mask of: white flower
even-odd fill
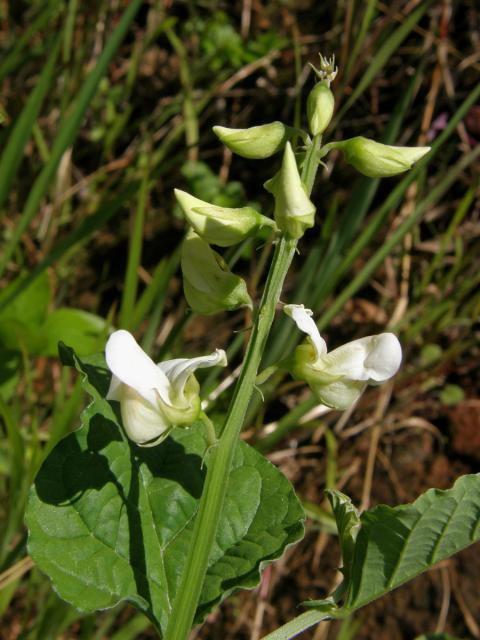
[[[106,361],[112,375],[107,399],[120,401],[123,425],[129,438],[141,446],[154,446],[165,438],[173,426],[188,425],[195,421],[200,413],[199,385],[193,373],[198,368],[214,366],[227,366],[226,353],[220,348],[210,355],[188,359],[184,358],[169,360],[156,365],[137,343],[132,335],[123,329],[115,332],[109,337],[106,347]]]
[[[309,339],[295,350],[292,369],[294,377],[305,380],[323,404],[336,409],[346,409],[358,399],[368,384],[378,384],[391,378],[399,369],[402,358],[401,346],[396,336],[391,333],[384,333],[352,341],[328,353],[326,344],[312,318],[312,311],[301,305],[285,305],[284,310],[295,322],[300,330],[308,334]]]

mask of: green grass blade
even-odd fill
[[[42,12],[35,18],[31,24],[16,41],[11,51],[4,58],[0,65],[0,83],[23,62],[22,52],[27,46],[35,34],[46,26],[49,21],[54,18],[57,8],[61,8],[62,3],[57,0],[47,3]]]
[[[438,137],[433,144],[430,153],[414,167],[389,194],[382,205],[374,215],[365,229],[357,238],[348,253],[338,266],[334,277],[329,280],[320,298],[315,300],[314,308],[319,306],[329,292],[333,290],[341,276],[347,272],[356,259],[369,244],[377,233],[390,213],[400,202],[411,183],[416,180],[425,167],[439,152],[446,141],[455,131],[458,124],[480,96],[480,85],[478,85],[469,95],[451,118],[446,128]]]
[[[9,501],[7,517],[1,526],[0,537],[0,568],[3,564],[8,550],[8,546],[18,526],[20,518],[19,508],[21,509],[23,502],[21,494],[25,476],[24,469],[25,448],[18,424],[14,416],[10,410],[1,393],[0,394],[0,416],[5,426],[7,436],[9,457]]]
[[[122,626],[123,627],[111,636],[111,640],[134,640],[144,631],[152,627],[151,622],[142,614],[137,614]]]
[[[144,156],[145,167],[139,193],[138,202],[134,215],[133,224],[133,231],[131,235],[129,243],[128,258],[123,292],[120,311],[120,327],[126,329],[132,328],[138,285],[138,269],[141,260],[144,226],[145,213],[150,187],[149,171],[146,157]]]
[[[162,259],[155,269],[151,280],[140,297],[135,307],[132,324],[133,328],[137,329],[155,303],[161,298],[166,297],[169,281],[179,266],[180,256],[180,247],[177,247],[173,254],[167,258]]]
[[[417,24],[431,3],[431,0],[424,0],[401,24],[388,38],[378,50],[366,71],[356,86],[354,90],[336,116],[335,121],[340,121],[345,114],[371,84],[374,79],[383,68],[404,40]]]
[[[63,40],[63,45],[62,56],[64,64],[68,64],[71,54],[74,28],[75,24],[75,20],[77,12],[78,6],[78,0],[70,0],[68,4],[67,16],[65,24],[65,28]]]
[[[2,169],[0,173],[0,210],[4,203],[23,156],[23,150],[30,136],[46,95],[51,85],[61,40],[57,37],[35,87],[30,95],[22,112],[14,126],[7,143],[0,158],[0,165]]]
[[[420,286],[420,290],[425,289],[431,281],[433,275],[443,259],[447,248],[458,226],[470,209],[475,196],[476,191],[478,187],[478,181],[468,189],[464,197],[457,208],[447,229],[440,243],[440,245],[422,279]]]
[[[10,243],[6,248],[0,264],[0,277],[4,272],[6,267],[18,244],[22,235],[38,211],[42,199],[45,195],[50,183],[56,172],[61,159],[65,151],[73,142],[100,81],[105,74],[112,59],[125,36],[129,27],[142,3],[142,0],[132,0],[125,11],[117,27],[108,41],[95,67],[88,76],[74,101],[71,109],[65,114],[57,136],[53,145],[49,161],[36,180],[30,192],[19,222],[14,231]]]
[[[343,76],[348,79],[351,70],[355,62],[357,61],[360,50],[371,23],[373,20],[375,15],[377,0],[367,0],[365,9],[360,27],[352,51],[349,53],[348,60]]]
[[[336,298],[323,315],[317,324],[320,331],[325,328],[328,324],[342,308],[347,301],[356,293],[394,248],[403,238],[420,220],[425,211],[443,195],[458,177],[480,154],[480,146],[477,146],[474,150],[464,156],[460,160],[428,195],[409,217],[403,222],[372,257],[361,270]]]
[[[81,223],[63,240],[56,245],[44,259],[29,273],[16,279],[9,287],[0,293],[0,312],[4,309],[23,291],[39,276],[50,266],[68,252],[72,248],[79,245],[87,239],[99,228],[123,208],[128,200],[138,190],[138,183],[134,182],[127,186],[116,198],[101,205],[96,213],[91,215]]]

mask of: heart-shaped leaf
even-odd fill
[[[122,600],[130,601],[148,615],[161,631],[165,628],[192,538],[192,528],[208,464],[207,442],[202,423],[196,423],[187,429],[175,429],[167,440],[155,447],[143,449],[130,442],[123,433],[117,404],[104,400],[111,379],[102,356],[90,357],[82,362],[70,349],[63,347],[60,352],[64,363],[75,366],[85,377],[84,385],[94,399],[83,415],[83,427],[62,440],[48,457],[38,475],[29,499],[26,518],[29,529],[29,552],[39,568],[50,576],[57,594],[85,612],[110,607]],[[202,593],[196,619],[200,621],[209,610],[232,590],[257,585],[262,565],[279,557],[287,547],[303,536],[303,510],[288,480],[260,454],[241,441],[237,446],[225,504]]]

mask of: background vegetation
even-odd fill
[[[72,371],[61,369],[55,351],[60,339],[86,354],[102,349],[110,326],[130,328],[157,359],[229,347],[231,377],[209,372],[201,380],[213,414],[223,415],[250,321],[247,312],[205,318],[193,315],[186,307],[181,288],[178,247],[186,229],[171,189],[181,187],[208,201],[233,206],[255,201],[267,213],[271,203],[261,184],[275,171],[278,159],[248,162],[225,151],[211,131],[212,124],[242,127],[278,119],[302,127],[306,93],[313,83],[307,62],[335,53],[340,71],[333,87],[338,107],[330,135],[335,139],[363,135],[394,144],[433,145],[428,163],[402,177],[381,181],[362,178],[332,155],[313,192],[319,225],[305,235],[283,298],[314,308],[330,347],[388,327],[398,333],[405,350],[404,366],[393,384],[368,391],[354,411],[319,413],[306,387],[283,377],[266,384],[253,400],[244,437],[267,454],[295,484],[309,515],[306,539],[265,572],[260,589],[235,596],[211,616],[194,638],[258,638],[293,616],[299,601],[322,597],[338,582],[335,528],[323,496],[325,486],[346,491],[359,506],[410,501],[430,486],[449,487],[458,475],[477,470],[480,457],[480,410],[478,370],[479,263],[480,11],[475,0],[419,0],[315,2],[308,0],[259,2],[101,0],[94,3],[58,0],[0,3],[0,201],[1,223],[0,280],[0,507],[0,638],[10,640],[154,638],[147,620],[127,606],[85,617],[60,600],[28,558],[22,516],[29,486],[46,453],[77,423],[86,400]],[[448,633],[461,638],[480,638],[478,603],[480,559],[474,547],[342,623],[325,623],[305,638],[413,638],[423,633]],[[248,242],[227,257],[245,277],[254,299],[273,248],[267,239],[258,251]],[[267,352],[266,366],[290,351],[300,336],[278,317]]]

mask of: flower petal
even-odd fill
[[[122,383],[116,375],[112,373],[109,389],[106,396],[106,400],[111,400],[120,401],[121,397],[121,387]]]
[[[400,365],[402,356],[400,343],[394,334],[387,333],[365,337],[348,343],[332,351],[322,358],[321,367],[330,374],[336,376],[343,376],[351,380],[383,382],[393,376],[397,371]]]
[[[321,336],[315,323],[312,317],[313,313],[310,309],[305,308],[304,305],[291,304],[289,305],[285,305],[283,309],[286,314],[294,320],[300,330],[309,335],[317,353],[317,357],[320,358],[327,353],[327,349],[325,341]]]
[[[157,406],[155,388],[165,402],[170,402],[170,384],[167,377],[163,371],[157,367],[151,359],[141,348],[130,333],[124,330],[120,330],[115,332],[110,336],[106,346],[106,361],[109,368],[120,381],[133,389],[152,405]],[[111,385],[110,391],[116,392]]]
[[[122,383],[120,392],[121,396],[121,412],[123,425],[128,437],[133,441],[141,446],[153,446],[166,436],[169,431],[171,426],[159,410],[154,407],[132,388]]]
[[[372,347],[365,361],[365,366],[369,373],[369,378],[374,381],[379,382],[389,379],[398,371],[402,360],[402,351],[400,343],[397,337],[391,333],[383,333],[375,336],[376,341],[372,341]]]
[[[166,375],[176,394],[183,398],[185,385],[189,377],[196,369],[215,366],[227,366],[227,360],[225,351],[221,349],[217,349],[212,354],[188,359],[184,358],[174,359],[162,362],[157,365],[160,370]]]
[[[328,407],[339,410],[344,410],[348,408],[355,402],[356,402],[363,392],[367,384],[366,382],[343,379],[329,383],[325,385],[321,385],[312,389],[320,402]]]

